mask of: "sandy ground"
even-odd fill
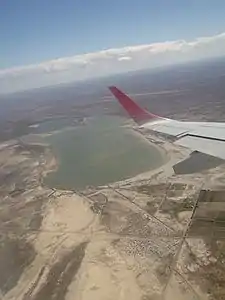
[[[28,155],[32,149],[15,147],[10,150],[4,147],[0,148],[1,169],[6,171],[13,168],[21,170],[20,175],[25,187],[24,191],[16,189],[18,176],[6,177],[9,182],[1,187],[1,207],[0,212],[2,249],[0,247],[0,269],[8,269],[7,276],[0,275],[0,299],[9,300],[94,300],[119,299],[152,300],[220,299],[223,290],[212,296],[205,287],[211,278],[204,277],[210,271],[213,277],[214,264],[218,257],[214,254],[203,236],[189,236],[188,232],[196,206],[200,191],[205,186],[224,185],[224,166],[199,174],[174,176],[172,165],[190,155],[189,151],[172,145],[168,141],[160,145],[160,139],[155,139],[162,152],[166,151],[168,155],[167,163],[158,169],[138,175],[134,178],[83,192],[78,194],[70,191],[50,190],[42,185],[42,175],[55,167],[56,162],[49,151],[39,152],[35,157]],[[204,278],[204,282],[198,281],[199,274]],[[220,245],[220,254],[224,248]]]

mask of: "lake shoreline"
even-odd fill
[[[158,153],[160,153],[161,162],[156,166],[154,167],[149,167],[146,171],[142,171],[134,175],[129,175],[129,174],[124,178],[120,180],[110,181],[108,183],[104,184],[90,185],[86,185],[85,187],[77,188],[71,188],[73,189],[66,187],[49,185],[46,181],[46,177],[50,174],[58,171],[58,170],[60,163],[60,159],[58,155],[56,153],[51,145],[47,146],[51,149],[52,154],[54,157],[54,167],[51,163],[51,170],[45,173],[45,177],[43,181],[46,186],[53,188],[65,190],[75,190],[84,191],[90,188],[95,189],[103,187],[101,186],[112,185],[116,185],[119,183],[123,183],[130,180],[144,176],[144,174],[148,174],[154,173],[161,169],[164,166],[170,161],[170,157],[169,153],[166,148],[149,140],[148,138],[141,133],[131,128],[129,128],[130,133],[134,136],[139,139],[150,147],[156,149]]]

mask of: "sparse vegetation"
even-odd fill
[[[25,269],[33,260],[36,254],[35,250],[32,244],[26,240],[27,232],[31,231],[35,231],[40,228],[43,216],[42,215],[42,208],[45,201],[45,193],[40,194],[29,187],[31,181],[35,184],[34,189],[39,186],[39,182],[33,174],[34,170],[31,163],[37,159],[32,156],[24,162],[23,152],[24,148],[19,146],[14,148],[15,151],[9,152],[7,156],[4,151],[1,152],[2,156],[5,155],[4,165],[1,170],[2,173],[0,185],[0,191],[1,195],[0,202],[1,206],[0,215],[1,240],[0,247],[0,269],[5,271],[0,271],[0,288],[2,293],[6,293],[16,285],[21,275]],[[30,193],[30,197],[26,198],[25,193]]]
[[[209,295],[209,300],[223,300],[225,293],[225,268],[223,259],[225,251],[225,241],[212,241],[209,251],[211,252],[211,256],[214,258],[213,262],[210,261],[206,264],[198,260],[199,269],[195,272],[191,272],[189,275],[192,280],[195,279],[202,289],[204,291]],[[196,257],[194,257],[194,258],[196,262]]]
[[[12,237],[4,236],[4,232],[1,236],[0,251],[0,270],[1,268],[0,276],[0,289],[4,294],[14,287],[17,283],[20,276],[25,269],[33,260],[35,256],[35,251],[32,245],[26,241],[23,237],[18,237],[16,236]]]
[[[27,297],[32,297],[33,300],[60,300],[64,299],[69,285],[79,269],[85,254],[85,250],[87,246],[88,242],[83,242],[77,246],[71,251],[66,254],[58,261],[54,264],[48,274],[46,279],[44,283],[35,295],[31,295],[27,294],[23,299],[24,300],[30,299]]]
[[[161,194],[163,195],[165,192],[168,185],[166,183],[162,183],[160,184],[153,185],[149,184],[146,184],[139,186],[136,187],[137,192],[146,194],[152,196],[150,195]]]
[[[195,201],[195,199],[189,197],[182,200],[177,201],[173,200],[167,198],[164,202],[160,209],[161,212],[164,213],[170,214],[173,217],[178,218],[178,214],[183,211],[190,211],[193,209]]]

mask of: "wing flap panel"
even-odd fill
[[[198,150],[197,151],[205,153],[212,156],[219,157],[223,159],[225,159],[225,141],[212,140],[199,137],[190,136],[186,136],[180,139],[176,141],[175,140],[175,144],[189,148],[194,151]]]
[[[143,125],[143,127],[148,128],[159,133],[161,133],[166,134],[171,136],[176,137],[183,134],[188,132],[188,128],[185,126],[183,122],[181,122],[173,120],[167,119],[169,120],[164,120],[153,123],[147,123]]]
[[[198,136],[207,137],[212,139],[225,140],[225,127],[214,127],[213,123],[211,123],[211,126],[205,127],[200,125],[200,124],[196,126],[196,127],[194,130],[190,131],[190,134],[196,135]]]

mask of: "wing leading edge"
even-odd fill
[[[225,123],[205,122],[191,122],[179,121],[160,117],[147,111],[142,108],[136,103],[128,96],[116,87],[112,86],[108,88],[117,99],[130,116],[136,123],[142,127],[151,129],[151,130],[168,136],[173,137],[174,143],[185,147],[190,149],[194,151],[196,150],[200,152],[221,158],[225,160]]]

